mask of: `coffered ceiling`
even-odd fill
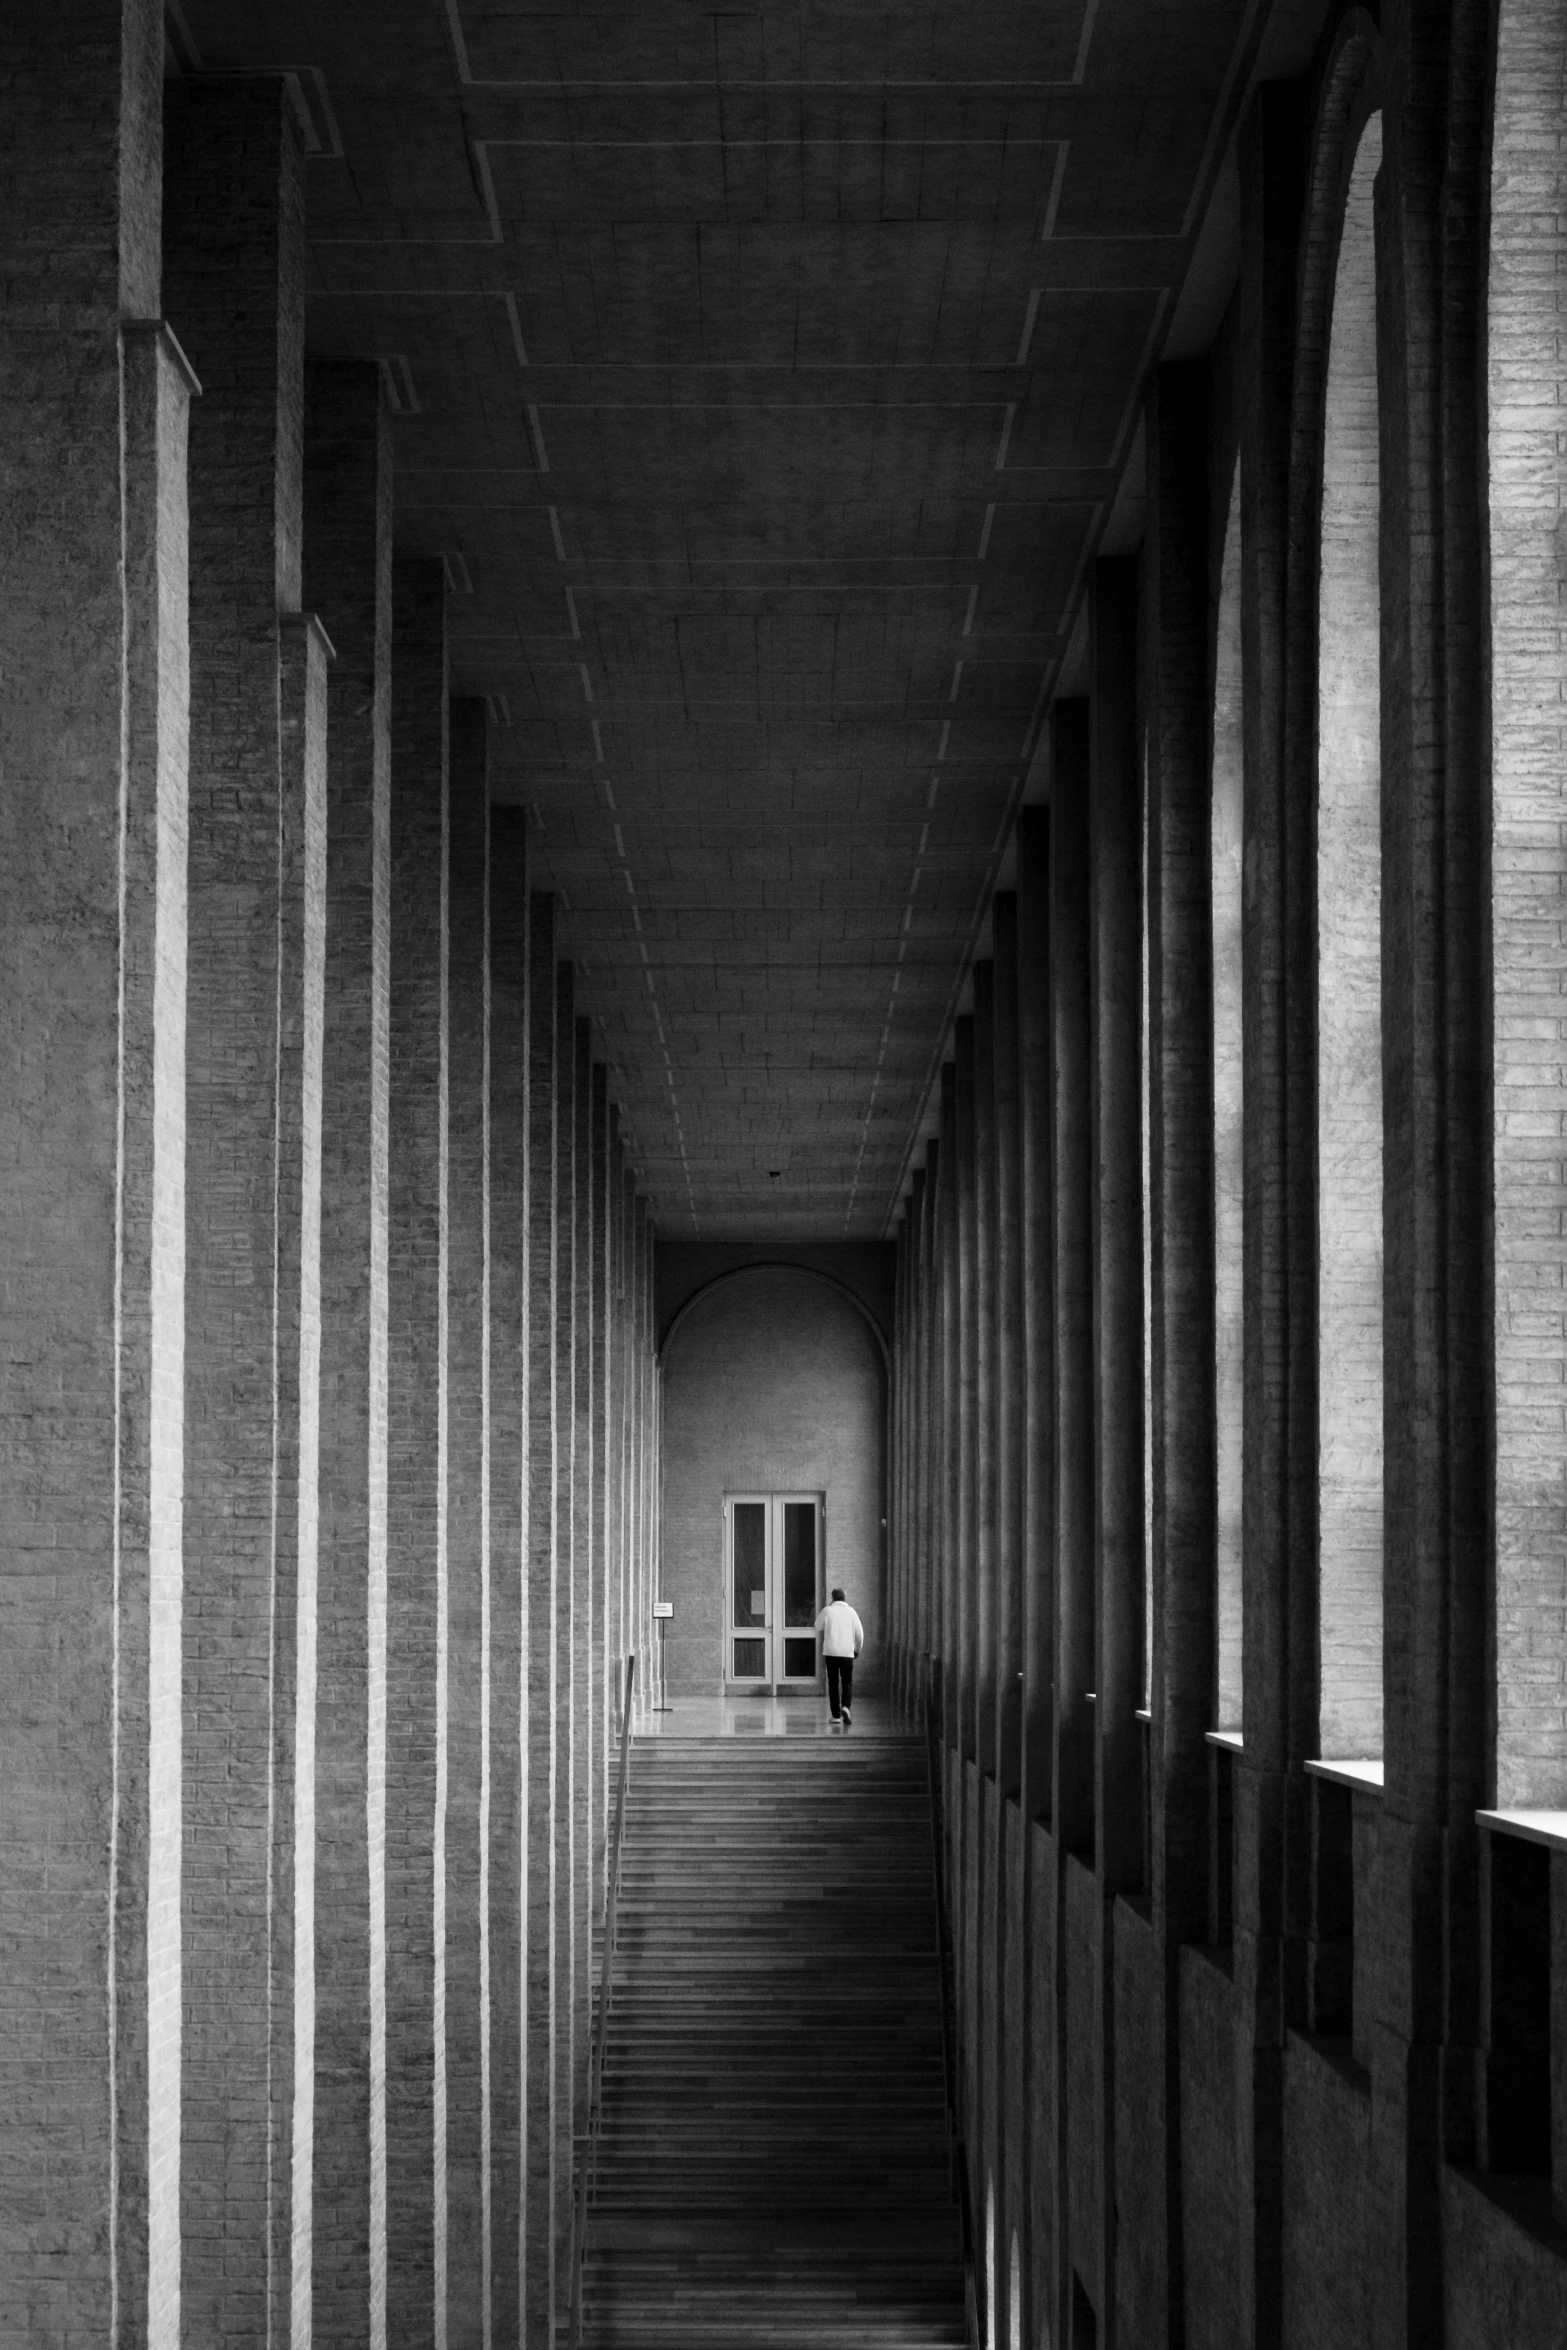
[[[290,71],[309,156],[311,350],[380,359],[394,409],[397,543],[446,557],[455,690],[491,697],[496,799],[531,809],[538,875],[554,889],[644,1182],[668,1237],[868,1238],[885,1231],[1096,546],[1113,514],[1145,373],[1192,307],[1193,255],[1263,31],[1264,0],[974,0],[964,7],[911,0],[617,0],[593,10],[462,0],[184,0],[172,46],[180,69]]]

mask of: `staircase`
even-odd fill
[[[633,1744],[599,2155],[585,2236],[582,2350],[706,2350],[917,2350],[965,2343],[964,2283],[957,2208],[949,2180],[929,1800],[923,1742],[914,1736],[638,1737]]]

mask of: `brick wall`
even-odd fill
[[[841,1582],[866,1627],[863,1685],[875,1688],[887,1670],[882,1650],[883,1380],[881,1353],[858,1308],[817,1279],[792,1271],[754,1270],[723,1280],[694,1303],[665,1348],[664,1368],[663,1592],[676,1606],[667,1636],[667,1670],[672,1694],[717,1694],[723,1675],[723,1499],[726,1491],[824,1493],[826,1586]]]

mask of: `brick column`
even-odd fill
[[[1088,889],[1088,716],[1086,702],[1059,703],[1052,715],[1053,744],[1049,855],[1049,938],[1054,1340],[1054,1557],[1056,1564],[1056,1751],[1053,1824],[1062,1851],[1092,1852],[1094,1841],[1093,1709],[1086,1700],[1094,1675],[1092,1253]]]
[[[996,1131],[997,1491],[997,1583],[995,1629],[997,1695],[995,1766],[1001,1797],[1016,1797],[1020,1788],[1023,1702],[1023,1437],[1026,1388],[1022,1280],[1022,1180],[1019,1071],[1019,1002],[1017,898],[1009,892],[997,894],[992,907],[995,982],[993,1047]]]
[[[573,965],[560,959],[555,972],[555,1213],[557,1284],[552,1336],[555,1358],[557,1429],[555,1508],[555,1700],[553,1717],[556,1754],[554,1834],[555,1969],[551,1988],[555,2012],[552,2142],[557,2322],[564,2314],[569,2281],[574,2104],[576,2084],[577,1892],[577,1730],[575,1569],[577,1448],[576,1408],[577,1296],[576,1284],[577,1048]]]
[[[526,1925],[524,2337],[531,2350],[547,2350],[553,2339],[555,2304],[555,2161],[557,1920],[555,1827],[560,1749],[558,1737],[557,1469],[560,1435],[556,1330],[559,1287],[557,1197],[556,971],[553,898],[536,894],[530,899],[528,1046],[527,1436]]]
[[[385,1904],[388,1030],[391,575],[391,450],[378,370],[369,364],[315,364],[306,369],[304,602],[319,613],[336,650],[328,692],[327,873],[321,1211],[321,1395],[315,1921],[316,1981],[313,2303],[315,2340],[333,2350],[385,2339]]]
[[[607,1789],[614,1673],[610,1626],[614,1574],[611,1548],[613,1503],[609,1411],[609,1377],[612,1340],[610,1270],[611,1141],[616,1114],[608,1105],[608,1070],[600,1063],[592,1071],[591,1213],[592,1220],[591,1285],[592,1382],[590,1400],[593,1473],[590,1536],[593,1560],[590,1683],[592,1691],[592,1837],[590,1879],[590,1914],[603,1918],[606,1891]]]
[[[185,1749],[186,1814],[183,2324],[192,2336],[279,2339],[287,2329],[298,2240],[300,2307],[308,2306],[311,2209],[307,2097],[302,2111],[298,2211],[290,2216],[294,2078],[271,2037],[297,2038],[304,2078],[313,2025],[306,1983],[292,1986],[296,1860],[308,1886],[314,1853],[293,1851],[295,1825],[311,1821],[313,1788],[300,1811],[277,1765],[302,1739],[309,1758],[314,1721],[296,1716],[295,1644],[311,1644],[316,1568],[311,1524],[299,1554],[298,1447],[314,1445],[319,1354],[320,935],[311,940],[313,1002],[301,1000],[307,924],[320,933],[325,835],[306,793],[324,780],[324,642],[287,626],[301,588],[304,279],[304,178],[281,82],[173,85],[165,148],[165,301],[206,387],[191,433],[191,752],[187,1110]],[[266,1919],[263,1935],[235,1933],[236,1908]],[[302,1183],[317,1193],[305,1260]],[[300,1020],[312,1037],[310,1066],[299,1067]]]
[[[1097,564],[1091,596],[1090,810],[1092,1128],[1094,1229],[1095,1475],[1097,1850],[1103,1896],[1142,1887],[1141,1757],[1136,1712],[1143,1697],[1143,1302],[1141,1112],[1141,787],[1136,685],[1137,572],[1134,560],[1122,557]]]
[[[956,1086],[955,1063],[947,1061],[941,1069],[939,1146],[942,1171],[936,1244],[938,1287],[937,1310],[937,1426],[939,1431],[940,1485],[937,1515],[937,1587],[933,1649],[940,1659],[942,1733],[945,1749],[954,1747],[959,1736],[960,1690],[957,1648],[958,1558],[961,1534],[960,1361],[960,1284],[959,1280]]]
[[[0,2166],[8,2225],[0,2252],[0,2306],[19,2340],[109,2340],[115,2311],[166,2350],[179,2335],[182,1465],[186,734],[186,408],[193,382],[158,318],[161,12],[139,2],[62,12],[25,2],[9,21],[0,121],[9,192],[0,450],[5,522],[0,558],[0,965],[6,1010],[0,1053],[0,1216],[6,1324],[0,1367],[5,1472],[0,1478],[0,1775],[7,1790],[3,1892],[11,2095]]]
[[[528,1665],[528,1411],[526,1331],[529,1218],[528,1151],[529,1020],[527,819],[520,808],[496,808],[490,815],[489,910],[491,994],[490,1155],[490,1711],[487,1887],[490,1949],[491,2321],[493,2350],[520,2350],[525,2098],[525,1965],[529,1891],[527,1866],[528,1718],[525,1681]]]
[[[979,1374],[978,1235],[975,1034],[973,1015],[959,1017],[954,1028],[954,1091],[955,1247],[957,1354],[952,1402],[957,1428],[957,1527],[952,1569],[954,1580],[954,1689],[957,1754],[966,1759],[975,1751],[976,1678]]]
[[[941,1361],[939,1248],[941,1177],[940,1142],[934,1139],[927,1145],[920,1243],[922,1306],[920,1377],[920,1407],[925,1448],[919,1466],[920,1546],[916,1652],[917,1702],[922,1718],[929,1696],[927,1657],[939,1649],[939,1564],[941,1547],[939,1374]]]
[[[1091,2289],[1100,2290],[1094,2246],[1079,2243],[1072,2221],[1080,2208],[1091,2225],[1103,2177],[1090,2158],[1097,2136],[1097,2114],[1082,2109],[1091,2055],[1072,2040],[1068,1977],[1071,1871],[1092,1866],[1095,1841],[1094,1707],[1089,1698],[1095,1666],[1093,1408],[1092,1192],[1089,873],[1089,732],[1087,703],[1067,699],[1052,712],[1052,794],[1050,812],[1049,909],[1054,1349],[1055,1758],[1052,1815],[1055,1880],[1045,1904],[1053,1940],[1045,1960],[1054,2082],[1053,2141],[1046,2158],[1053,2183],[1054,2228],[1046,2268],[1053,2292],[1052,2332],[1070,2340],[1074,2256],[1085,2264]],[[1066,2188],[1075,2176],[1081,2183],[1075,2197]]]
[[[594,1387],[593,1070],[591,1021],[579,1015],[574,1022],[572,1374],[574,1449],[572,1496],[573,1877],[572,2072],[572,2131],[587,2108],[590,2038],[590,1978],[595,1842],[595,1727],[601,1687],[592,1667],[595,1603],[593,1391]]]
[[[488,926],[489,770],[486,705],[467,697],[450,703],[450,909],[447,970],[450,1078],[448,1099],[449,1459],[448,1529],[449,1671],[446,1855],[446,2093],[447,2313],[451,2341],[477,2344],[482,2341],[495,2249],[489,2225],[487,2080],[490,2070],[492,1956],[486,1878],[489,1859],[487,1820],[494,1774],[490,1517],[491,1447],[491,1263],[490,1162],[491,990]]]
[[[1213,1034],[1211,980],[1213,878],[1209,759],[1207,371],[1183,366],[1160,370],[1146,408],[1151,523],[1146,548],[1151,656],[1147,669],[1147,841],[1149,1157],[1153,1650],[1150,1690],[1151,1914],[1159,1939],[1163,1996],[1158,2025],[1162,2062],[1146,2089],[1148,2160],[1158,2160],[1164,2193],[1149,2215],[1147,2263],[1161,2302],[1181,2296],[1183,2275],[1179,2038],[1181,1947],[1207,1940],[1209,1756],[1204,1733],[1216,1725],[1217,1488],[1216,1484]]]
[[[1286,642],[1286,589],[1290,564],[1290,412],[1296,353],[1294,296],[1304,178],[1299,97],[1292,89],[1263,88],[1242,130],[1243,252],[1239,294],[1242,514],[1244,1203],[1243,1750],[1235,1768],[1235,1965],[1238,2076],[1247,2086],[1239,2154],[1243,2320],[1259,2340],[1273,2337],[1281,2322],[1281,2048],[1288,1973],[1303,2014],[1300,1977],[1309,1922],[1310,1816],[1306,1782],[1288,1768],[1316,1747],[1315,1117],[1312,1049],[1315,966],[1312,827],[1315,661]]]
[[[447,978],[449,827],[445,579],[440,561],[400,554],[395,558],[391,778],[391,905],[387,1708],[395,1729],[387,1750],[386,1907],[387,2324],[390,2343],[432,2340],[444,2326],[446,2273],[444,2166],[446,2131],[446,1858],[449,1691],[449,1174],[447,1144],[449,1041]]]
[[[314,2200],[317,1661],[319,1594],[322,1153],[327,891],[327,730],[329,641],[313,615],[285,618],[280,684],[282,770],[280,872],[277,1362],[277,1489],[275,1530],[273,1931],[272,2012],[273,2336],[304,2339],[313,2301]]]

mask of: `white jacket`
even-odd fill
[[[824,1634],[823,1651],[826,1657],[853,1658],[859,1654],[864,1642],[863,1626],[855,1610],[845,1601],[833,1601],[823,1609],[816,1620],[816,1629]]]

